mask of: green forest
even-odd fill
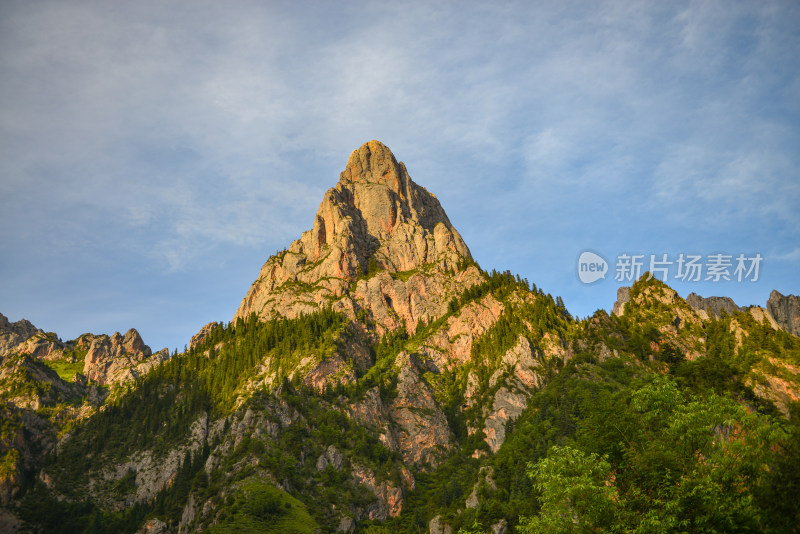
[[[775,362],[800,363],[800,338],[769,327],[742,311],[670,330],[677,309],[689,309],[682,300],[668,306],[655,297],[669,289],[653,279],[637,281],[623,317],[600,311],[585,319],[572,318],[562,302],[509,272],[482,272],[483,281],[452,297],[443,316],[420,322],[411,334],[405,327],[369,338],[370,368],[365,370],[346,360],[356,379],[313,389],[292,371],[310,354],[321,361],[344,352],[358,331],[375,332],[373,318],[367,311],[354,318],[328,308],[293,319],[260,320],[255,316],[215,326],[203,342],[177,354],[137,380],[114,390],[100,411],[69,430],[70,437],[46,457],[42,476],[28,480],[18,500],[18,515],[41,532],[136,532],[145,520],[158,518],[174,529],[189,501],[213,503],[213,521],[194,527],[207,532],[334,532],[341,526],[337,510],[368,510],[376,496],[349,474],[356,471],[375,473],[374,486],[402,488],[409,471],[415,481],[413,490],[405,489],[402,511],[384,519],[363,518],[352,525],[356,532],[427,532],[434,516],[459,533],[487,532],[501,521],[513,532],[793,532],[800,523],[800,409],[796,401],[782,409],[753,391],[768,375],[784,373]],[[401,370],[393,363],[401,351],[423,360],[420,347],[464,312],[489,297],[505,304],[499,318],[472,344],[467,364],[421,375],[442,410],[455,445],[435,468],[406,464],[401,454],[387,446],[379,430],[358,424],[347,409],[375,389],[386,407],[397,398]],[[503,355],[523,338],[533,347],[543,384],[531,390],[524,410],[506,425],[507,438],[496,453],[489,451],[481,425],[493,397],[513,372],[503,366]],[[134,500],[138,476],[134,468],[102,487],[91,481],[107,466],[123,465],[132,452],[145,450],[164,461],[182,449],[174,477],[150,498]],[[234,442],[229,435],[249,414],[260,414],[271,432],[246,433]],[[187,439],[198,420],[218,423],[221,430],[193,449]],[[319,468],[317,459],[332,447],[341,453],[341,467]],[[559,339],[568,357],[547,357],[540,348],[546,339]],[[466,407],[469,376],[477,377],[472,404]],[[273,386],[253,379],[266,373],[274,378]],[[474,493],[478,504],[464,507]]]

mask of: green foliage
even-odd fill
[[[4,447],[0,452],[0,479],[6,480],[14,477],[18,467],[20,459],[20,454],[17,449],[9,447]]]
[[[566,337],[572,325],[572,317],[548,294],[537,292],[534,297],[514,299],[508,297],[515,291],[520,291],[520,295],[525,295],[526,283],[506,275],[495,275],[495,283],[501,284],[494,286],[492,295],[504,298],[505,310],[486,332],[471,344],[471,369],[479,379],[479,389],[482,401],[466,416],[475,425],[481,416],[479,404],[490,401],[496,389],[500,387],[500,381],[495,384],[494,389],[489,387],[490,379],[500,366],[503,355],[517,344],[521,338],[527,339],[534,348],[540,347],[546,334],[558,342]],[[543,362],[549,367],[552,362]]]
[[[605,530],[645,532],[674,531],[738,530],[784,532],[799,514],[788,503],[798,501],[800,440],[800,421],[781,422],[746,407],[736,400],[740,390],[701,391],[685,380],[655,375],[646,367],[624,357],[591,364],[575,358],[530,399],[529,408],[507,428],[507,441],[491,461],[494,468],[498,490],[480,506],[498,510],[513,523],[514,515],[529,517],[528,531],[549,532],[572,528],[569,521],[558,527],[553,510],[563,510],[580,495],[587,497],[578,505],[589,511],[586,521]],[[607,473],[579,484],[565,467],[563,447],[569,447],[580,458],[589,458],[593,475]],[[526,467],[541,461],[553,485],[548,488],[541,486],[544,479],[525,477]],[[589,487],[610,495],[599,507],[591,492],[581,493]],[[483,516],[474,516],[484,524],[491,524]],[[557,492],[568,492],[571,499],[566,499]]]
[[[459,309],[459,303],[458,298],[455,297],[449,301],[448,306],[448,313],[453,314],[457,313]]]
[[[471,526],[467,527],[460,527],[456,534],[484,534],[485,530],[480,522],[474,520]]]
[[[361,271],[352,283],[349,291],[354,291],[358,281],[368,279],[385,270],[378,262],[373,253],[367,258],[367,264],[361,266]]]
[[[368,277],[370,277],[379,271],[380,268],[378,262],[372,254],[368,259],[367,273],[366,273]]]
[[[774,474],[770,466],[781,461],[782,455],[775,452],[781,443],[787,443],[787,436],[781,425],[756,412],[750,412],[734,400],[717,395],[687,396],[673,379],[655,376],[639,386],[626,387],[616,391],[607,390],[600,398],[582,404],[580,422],[570,439],[575,445],[568,449],[552,448],[545,459],[536,464],[537,489],[541,492],[539,515],[523,522],[527,531],[578,531],[604,529],[644,532],[661,531],[781,531],[768,507],[757,503],[760,496],[771,487]]]
[[[46,489],[40,481],[21,498],[16,513],[29,524],[38,526],[41,532],[56,534],[90,533],[107,534],[122,534],[135,532],[147,514],[147,505],[136,504],[117,512],[104,511],[88,500],[82,499],[71,501],[54,498]]]
[[[535,486],[541,494],[541,510],[538,516],[522,519],[517,531],[526,534],[544,532],[598,532],[609,528],[615,522],[615,503],[618,499],[616,488],[609,482],[612,466],[603,458],[593,453],[587,454],[575,448],[554,446],[550,451],[547,457],[529,465],[528,475],[536,481]]]
[[[474,285],[466,289],[457,297],[456,308],[460,308],[465,306],[471,302],[476,301],[491,293],[499,300],[503,300],[516,290],[519,290],[527,292],[531,290],[527,280],[513,275],[508,271],[499,272],[493,269],[491,272],[482,272],[487,279],[480,284]]]
[[[653,326],[671,325],[675,319],[678,309],[690,315],[694,312],[690,305],[675,294],[667,285],[656,278],[648,279],[647,273],[633,284],[630,290],[630,300],[626,303],[624,316],[620,318],[622,322],[628,322],[627,327],[630,331],[640,325],[643,334]],[[696,340],[704,335],[701,325],[690,322],[681,322],[678,337],[686,341]]]
[[[123,497],[136,490],[136,478],[137,472],[133,469],[129,469],[129,471],[119,480],[114,485],[114,489],[119,497]]]
[[[347,393],[350,398],[356,400],[361,400],[369,389],[378,387],[383,400],[388,403],[396,394],[397,373],[392,368],[395,356],[405,348],[410,339],[404,323],[399,329],[385,333],[381,340],[372,347],[375,359],[375,364],[365,375],[360,378],[355,386],[340,387],[341,393]],[[418,338],[423,334],[419,330],[414,337]]]
[[[203,486],[205,482],[204,478],[205,474],[203,470],[210,451],[208,444],[193,454],[186,452],[174,477],[171,486],[162,489],[150,504],[150,512],[156,516],[173,518],[180,517],[184,506],[191,490]],[[124,477],[120,482],[125,481]]]
[[[15,369],[11,372],[3,372],[4,376],[0,381],[0,399],[11,399],[16,397],[29,398],[46,398],[52,386],[51,381],[37,379],[35,374],[42,374],[52,380],[58,380],[57,374],[39,360],[27,355],[16,355],[7,358],[3,363],[8,369]],[[34,369],[40,372],[34,374]]]
[[[521,290],[523,295],[527,292],[527,282],[519,279],[515,279],[508,273],[499,274],[493,273],[493,277],[483,286],[491,288],[492,293],[497,299],[505,302],[506,309],[502,315],[472,347],[473,361],[478,357],[485,359],[493,359],[501,355],[516,343],[521,334],[536,345],[546,333],[554,334],[558,337],[564,336],[572,319],[564,307],[560,297],[555,301],[551,295],[540,291],[535,293],[535,298],[523,300],[520,304],[509,302],[508,297],[515,291]],[[481,286],[475,286],[477,294],[481,294]]]
[[[433,472],[420,472],[416,474],[416,490],[408,495],[402,516],[391,524],[397,532],[414,532],[427,528],[428,522],[433,516],[438,515],[452,516],[456,510],[464,507],[464,502],[471,490],[478,472],[480,461],[470,456],[469,447],[462,447],[459,451],[448,459]]]
[[[50,361],[46,361],[45,364],[56,372],[62,380],[69,382],[73,379],[76,373],[83,373],[84,366],[85,364],[83,360],[74,360],[70,358],[65,358],[65,359]]]
[[[314,532],[319,526],[309,514],[302,502],[275,487],[256,479],[249,479],[242,482],[232,496],[231,502],[224,511],[225,519],[207,531],[213,534],[253,533],[257,532],[270,533],[302,534]]]
[[[591,421],[586,419],[586,415],[592,407],[615,414],[615,393],[633,381],[643,372],[641,368],[623,364],[624,360],[619,359],[608,361],[598,365],[572,361],[557,374],[552,377],[546,387],[534,394],[529,402],[529,406],[517,420],[507,426],[507,440],[491,461],[496,474],[497,496],[488,504],[502,509],[505,517],[512,519],[519,514],[528,515],[539,507],[532,479],[526,475],[529,462],[544,458],[552,447],[563,445],[578,432],[609,434],[619,440],[619,434],[612,423],[588,427]]]
[[[45,467],[65,499],[55,499],[40,483],[30,488],[21,504],[20,516],[52,532],[134,532],[147,515],[167,518],[175,527],[190,494],[215,506],[212,532],[304,532],[335,527],[342,514],[368,509],[376,497],[350,475],[356,463],[374,471],[377,481],[401,487],[405,466],[412,469],[417,489],[405,494],[402,516],[358,525],[365,532],[424,531],[435,514],[461,533],[483,532],[503,517],[519,532],[598,531],[665,532],[704,531],[792,531],[800,521],[800,409],[795,407],[791,421],[776,421],[746,385],[752,369],[786,374],[781,362],[800,362],[800,342],[740,313],[674,332],[661,327],[673,323],[674,311],[650,294],[660,288],[658,280],[638,282],[631,296],[643,297],[620,318],[598,311],[591,319],[575,322],[561,301],[508,273],[490,272],[482,282],[453,297],[444,316],[417,324],[412,336],[405,326],[386,334],[372,346],[374,365],[350,385],[329,386],[320,393],[287,378],[304,357],[326,358],[352,330],[345,316],[326,310],[296,319],[259,322],[255,316],[215,328],[202,345],[185,351],[115,394],[104,410],[76,428]],[[368,428],[346,415],[374,387],[388,406],[397,396],[397,354],[405,350],[417,359],[422,344],[467,306],[489,295],[503,303],[504,313],[472,346],[471,360],[463,366],[423,374],[453,433],[455,447],[437,468],[416,470],[378,439],[387,428]],[[204,468],[215,443],[184,457],[172,482],[151,501],[116,513],[85,500],[88,475],[143,448],[162,454],[178,445],[201,414],[236,422],[248,411],[267,420],[269,431],[257,426],[216,457],[209,475]],[[569,362],[540,360],[544,386],[532,393],[527,410],[506,426],[506,442],[496,454],[490,455],[481,430],[485,410],[506,375],[489,387],[489,379],[501,366],[501,356],[523,336],[536,350],[552,340],[566,344],[573,355]],[[464,509],[483,465],[493,466],[496,489],[480,483],[478,508]],[[135,491],[135,473],[129,472],[107,488],[120,500]],[[333,445],[342,453],[343,466],[316,470],[316,459]],[[470,371],[480,378],[476,407],[465,411],[464,392]],[[0,429],[0,443],[5,446],[21,431],[21,422],[4,415]],[[269,391],[253,379],[265,364],[282,385]],[[20,457],[0,456],[2,472],[12,472]],[[276,479],[309,507],[267,483]],[[367,311],[356,315],[368,331],[374,327]],[[365,276],[374,275],[380,268],[372,257]],[[286,405],[300,416],[284,423]],[[687,361],[686,346],[704,355]],[[618,353],[620,358],[598,353],[600,345]],[[733,320],[746,331],[738,344]],[[415,271],[392,274],[393,278],[407,280]]]
[[[313,503],[309,510],[319,524],[338,524],[339,518],[335,511],[367,506],[374,501],[374,496],[362,486],[356,484],[349,475],[351,459],[374,472],[378,483],[388,480],[397,487],[401,486],[400,455],[386,448],[377,437],[378,430],[364,427],[353,420],[328,400],[336,401],[338,394],[319,394],[312,390],[284,382],[281,387],[270,395],[263,391],[256,392],[240,410],[266,413],[272,412],[276,403],[275,394],[301,416],[275,437],[265,440],[263,436],[245,435],[241,442],[212,475],[205,494],[211,498],[244,474],[264,473],[291,486],[308,503]],[[332,444],[343,456],[344,464],[339,471],[331,466],[321,471],[316,470],[316,461]],[[253,466],[252,470],[242,469],[242,465]]]
[[[759,507],[767,518],[773,532],[787,532],[796,531],[800,521],[800,487],[800,402],[794,402],[790,407],[790,416],[786,426],[788,436],[777,445],[778,449],[770,464],[770,470],[756,498]]]
[[[235,326],[216,328],[202,345],[172,358],[125,388],[121,395],[107,404],[104,410],[76,429],[72,438],[65,443],[54,460],[53,473],[56,478],[78,491],[91,468],[98,465],[98,459],[122,459],[133,450],[149,448],[164,453],[186,435],[190,426],[202,412],[224,415],[233,407],[239,387],[251,377],[253,369],[269,355],[285,370],[290,370],[297,350],[334,351],[337,335],[347,320],[341,315],[325,309],[314,314],[290,320],[282,319],[261,323],[253,315],[247,322],[239,320]]]

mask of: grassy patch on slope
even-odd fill
[[[244,533],[250,532],[298,534],[313,533],[319,526],[309,514],[304,504],[287,493],[256,479],[245,480],[234,495],[229,498],[230,507],[226,518],[208,531],[213,534]]]
[[[67,359],[61,359],[63,360],[48,361],[44,362],[45,364],[56,372],[62,380],[69,382],[71,381],[76,373],[83,373],[84,365],[84,360],[74,361],[74,362]]]

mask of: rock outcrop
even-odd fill
[[[775,320],[770,312],[766,309],[762,307],[758,306],[752,306],[748,308],[748,312],[757,322],[761,323],[765,322],[771,326],[772,328],[776,330],[781,328]]]
[[[452,534],[452,528],[450,525],[443,522],[441,515],[437,515],[431,519],[429,523],[429,534]]]
[[[428,466],[437,467],[445,453],[451,449],[453,438],[445,415],[435,400],[430,386],[421,379],[419,366],[407,352],[401,352],[394,361],[399,370],[397,388],[397,396],[390,405],[390,411],[393,419],[399,427],[398,437],[399,449],[406,463],[423,467]]]
[[[472,491],[465,501],[466,508],[475,509],[480,505],[480,499],[479,494],[482,484],[491,490],[496,490],[497,488],[494,478],[495,475],[493,467],[489,466],[483,466],[479,469],[478,476],[478,480],[473,487]]]
[[[6,391],[3,392],[9,403],[17,407],[36,410],[44,406],[51,406],[63,399],[69,399],[80,398],[86,391],[85,384],[65,382],[59,378],[58,374],[40,361],[29,356],[23,356],[4,363],[0,368],[0,381],[34,384],[39,387],[27,388],[13,388],[19,392],[19,396],[11,395]]]
[[[431,335],[419,349],[436,372],[447,369],[452,369],[469,361],[474,340],[485,333],[497,321],[504,311],[504,305],[490,294],[479,301],[473,302],[462,308],[458,314],[449,318],[444,327]]]
[[[84,334],[76,340],[76,347],[88,350],[85,357],[84,374],[90,379],[102,384],[122,382],[135,379],[156,365],[168,359],[169,355],[167,348],[153,355],[151,350],[143,341],[136,329],[131,329],[123,336],[118,332],[111,336],[101,335]]]
[[[6,316],[0,313],[0,358],[8,353],[18,345],[24,342],[33,336],[38,333],[43,333],[26,319],[11,323]]]
[[[617,315],[624,315],[629,306],[640,307],[650,307],[654,305],[661,305],[672,309],[673,324],[669,326],[663,325],[658,329],[665,333],[669,331],[676,333],[680,327],[684,327],[688,324],[701,324],[701,319],[696,310],[689,305],[675,290],[664,284],[660,283],[646,285],[637,292],[634,291],[635,285],[631,287],[619,287],[618,292],[618,298],[614,305],[612,312]],[[643,276],[640,282],[647,280]]]
[[[209,336],[216,329],[221,327],[221,324],[216,322],[210,322],[203,326],[198,332],[198,333],[192,336],[189,346],[193,348],[203,343]]]
[[[614,304],[612,310],[612,314],[619,316],[623,315],[626,303],[630,300],[630,287],[626,286],[623,286],[617,289],[617,299]]]
[[[84,358],[83,376],[101,385],[123,382],[135,379],[169,358],[169,353],[166,348],[154,354],[135,329],[130,329],[124,336],[117,332],[111,336],[105,335],[83,334],[74,340],[63,342],[53,333],[45,333],[24,319],[15,323],[10,323],[4,315],[0,314],[0,356],[8,356],[14,354],[28,356],[34,359],[47,362]],[[206,335],[212,330],[207,324],[207,331],[201,330],[201,334]]]
[[[352,470],[352,475],[354,480],[359,484],[365,487],[375,496],[376,500],[369,504],[363,514],[365,519],[385,521],[388,517],[397,517],[402,510],[404,501],[403,496],[402,489],[387,481],[379,481],[376,476],[373,470],[353,461]]]
[[[38,332],[23,342],[15,346],[12,351],[16,353],[29,355],[37,359],[47,361],[57,360],[63,358],[65,346],[54,334],[49,333]]]
[[[703,297],[693,292],[686,297],[686,302],[696,310],[705,312],[709,316],[719,317],[724,310],[727,315],[731,315],[736,311],[743,311],[743,309],[739,306],[729,297]]]
[[[775,358],[769,358],[768,363],[771,373],[765,373],[760,377],[750,376],[746,383],[752,388],[757,397],[771,401],[783,416],[789,418],[790,414],[789,406],[800,399],[800,385],[794,380],[787,378],[800,376],[800,367]]]
[[[454,269],[462,258],[471,258],[469,250],[460,235],[452,225],[436,197],[412,181],[403,163],[398,163],[391,151],[379,141],[370,141],[352,153],[337,185],[327,191],[318,209],[312,229],[305,232],[284,251],[270,258],[266,263],[236,312],[234,320],[255,313],[263,319],[277,315],[292,316],[311,311],[323,304],[342,296],[354,280],[373,269],[382,269],[393,273],[410,271],[435,262],[443,269]]]
[[[800,336],[800,297],[793,295],[784,295],[773,289],[766,305],[766,309],[759,306],[740,307],[729,297],[702,297],[693,292],[686,297],[686,302],[694,308],[702,319],[706,320],[712,317],[719,317],[723,311],[730,316],[737,311],[747,312],[758,322],[766,322],[774,328],[780,328],[796,336]]]
[[[502,364],[490,378],[489,385],[491,389],[503,378],[504,385],[497,389],[491,408],[485,420],[484,433],[486,441],[492,452],[496,453],[504,442],[506,434],[505,427],[508,422],[518,417],[524,410],[534,388],[539,387],[542,383],[542,379],[538,371],[542,369],[542,365],[525,337],[520,334],[517,344],[506,352],[502,359]]]
[[[369,310],[380,334],[395,330],[404,324],[410,333],[414,333],[420,318],[426,323],[446,313],[449,300],[458,292],[482,281],[482,277],[476,266],[470,266],[455,274],[436,268],[411,274],[407,279],[395,278],[388,272],[382,272],[368,279],[358,280],[351,297],[355,308]]]
[[[341,469],[344,461],[344,456],[334,445],[330,445],[323,454],[320,455],[316,463],[316,467],[318,471],[324,471],[328,466],[332,466],[337,471]]]
[[[0,360],[0,416],[4,423],[0,439],[0,455],[7,467],[0,475],[0,505],[7,503],[19,490],[24,479],[39,469],[43,460],[56,444],[58,433],[67,421],[78,421],[90,416],[102,405],[108,395],[108,390],[99,385],[118,383],[134,379],[168,358],[166,349],[154,356],[135,330],[131,330],[124,336],[117,333],[112,336],[85,334],[75,340],[63,342],[53,333],[44,333],[25,320],[9,324],[7,320],[3,324],[7,352]],[[87,375],[76,373],[74,367],[82,364]]]
[[[800,336],[800,296],[792,295],[784,295],[773,289],[767,302],[767,308],[779,326],[788,332],[796,336]]]
[[[2,424],[0,435],[0,457],[2,464],[0,471],[0,506],[7,504],[18,493],[26,478],[35,473],[48,453],[56,442],[57,429],[51,414],[57,409],[59,418],[63,421],[73,421],[82,419],[92,412],[92,408],[84,399],[99,395],[96,386],[75,382],[65,382],[43,361],[26,354],[14,354],[5,358],[0,366],[0,420]]]
[[[686,301],[697,313],[700,318],[704,321],[714,318],[719,318],[723,313],[730,315],[738,311],[748,313],[759,323],[765,322],[774,329],[781,328],[767,309],[757,306],[742,307],[737,305],[730,297],[709,297],[705,298],[700,296],[695,293],[691,293],[687,296]]]
[[[347,410],[350,417],[376,432],[380,441],[389,449],[400,453],[405,464],[414,465],[421,469],[437,466],[446,452],[453,447],[453,438],[445,415],[435,400],[430,387],[421,377],[420,366],[416,359],[404,351],[395,358],[394,365],[397,369],[397,396],[390,401],[384,402],[377,387],[368,390],[360,402],[352,403]]]

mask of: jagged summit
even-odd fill
[[[0,358],[15,346],[23,342],[38,333],[44,333],[36,327],[26,319],[11,323],[6,316],[0,313]]]
[[[398,194],[402,194],[401,183],[401,176],[409,179],[404,164],[398,163],[392,151],[381,142],[376,140],[371,140],[352,152],[349,158],[345,169],[340,176],[340,181],[347,182],[381,183],[390,187]]]
[[[340,175],[340,182],[336,185],[355,192],[355,187],[360,184],[379,184],[385,186],[397,196],[398,200],[409,205],[412,213],[425,209],[424,205],[420,204],[420,190],[427,196],[436,197],[423,188],[412,181],[404,164],[397,161],[394,155],[388,147],[379,141],[373,140],[366,143],[351,153],[345,169]]]
[[[312,299],[318,303],[322,297],[338,297],[358,276],[367,272],[370,264],[390,272],[409,271],[430,264],[437,264],[444,269],[453,268],[462,258],[471,258],[470,251],[453,225],[436,197],[411,179],[405,167],[382,142],[372,140],[352,152],[338,182],[326,192],[316,214],[312,229],[305,232],[284,251],[270,258],[263,267],[258,279],[251,287],[234,318],[247,316],[254,311],[263,317],[269,316],[278,303],[285,309],[286,299],[276,299],[275,293],[289,281],[319,287]]]
[[[743,307],[736,305],[732,298],[715,296],[707,297],[703,297],[693,292],[686,297],[686,302],[696,310],[705,312],[708,315],[712,315],[716,317],[720,316],[723,310],[726,314],[730,315],[737,311],[746,311]]]
[[[785,295],[774,289],[771,293],[767,303],[767,308],[777,322],[783,329],[796,336],[800,336],[800,296],[794,295]]]
[[[326,193],[318,210],[311,233],[305,232],[300,240],[303,252],[315,259],[325,255],[325,246],[338,247],[349,256],[342,272],[328,273],[334,276],[353,277],[359,275],[367,265],[369,257],[373,256],[380,266],[392,271],[408,270],[437,260],[441,254],[451,252],[463,257],[471,257],[468,248],[450,222],[436,197],[411,179],[403,163],[398,163],[391,151],[379,141],[372,140],[352,152],[336,186]]]

